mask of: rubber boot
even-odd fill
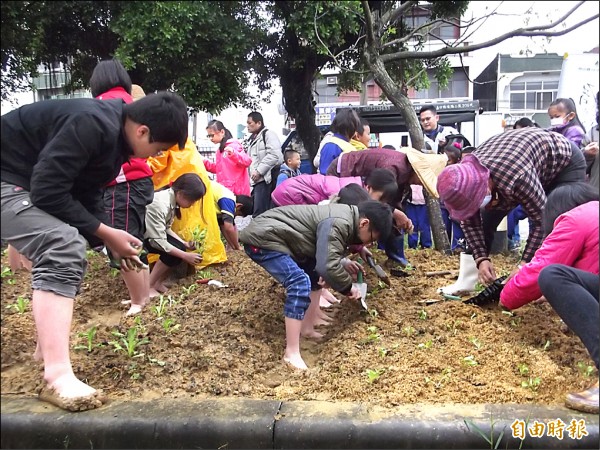
[[[404,235],[401,231],[398,235],[394,235],[390,237],[384,245],[386,255],[392,260],[397,263],[401,265],[403,268],[410,264],[406,259],[404,253]]]
[[[475,290],[476,283],[478,282],[478,270],[472,255],[461,252],[460,257],[459,275],[457,280],[454,284],[438,289],[438,292],[450,295],[454,295],[461,292],[471,292]]]

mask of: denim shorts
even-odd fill
[[[303,263],[299,263],[289,255],[280,252],[258,248],[245,244],[244,247],[247,255],[256,263],[262,267],[286,289],[286,298],[284,306],[284,316],[292,319],[303,320],[306,311],[310,304],[310,291],[320,289],[318,283],[318,276],[314,269],[315,265],[314,260],[309,260]]]

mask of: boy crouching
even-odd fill
[[[355,244],[366,244],[379,240],[386,240],[392,228],[392,213],[389,207],[377,201],[365,201],[356,206],[338,204],[322,205],[299,205],[279,207],[268,211],[253,219],[247,227],[240,232],[240,240],[250,258],[262,267],[287,289],[284,308],[286,335],[286,348],[283,360],[300,369],[308,369],[300,354],[300,336],[315,337],[314,320],[304,320],[306,316],[316,315],[322,287],[319,283],[327,285],[353,300],[360,300],[360,292],[352,286],[352,278],[340,263],[348,246]]]

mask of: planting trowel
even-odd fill
[[[355,287],[359,290],[361,297],[361,303],[362,307],[366,310],[368,310],[368,308],[365,299],[366,299],[367,289],[367,285],[363,280],[363,275],[361,271],[359,271],[357,277],[357,282],[353,283],[353,287]]]
[[[367,262],[375,271],[378,277],[389,287],[391,287],[391,282],[389,277],[386,272],[382,269],[380,265],[376,264],[373,257],[371,256],[367,256]]]

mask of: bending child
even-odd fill
[[[329,286],[353,300],[360,300],[360,293],[352,284],[352,277],[342,266],[341,261],[348,246],[356,244],[366,244],[381,239],[386,240],[392,228],[392,213],[388,206],[376,201],[367,201],[354,206],[336,204],[320,206],[316,205],[286,206],[270,210],[253,219],[247,227],[240,232],[240,238],[249,257],[285,287],[286,295],[284,309],[286,336],[286,347],[283,359],[297,369],[308,369],[300,353],[300,336],[321,337],[315,332],[312,320],[304,321],[307,315],[316,314],[322,286]]]
[[[178,177],[170,188],[155,193],[153,202],[147,207],[146,218],[146,228],[144,246],[149,253],[156,253],[161,256],[155,264],[150,274],[149,280],[150,286],[150,298],[166,292],[167,288],[163,283],[172,268],[178,265],[183,261],[191,265],[195,265],[202,261],[202,254],[189,252],[185,250],[195,250],[197,245],[194,241],[186,242],[170,229],[174,220],[181,217],[180,208],[189,208],[204,196],[206,192],[206,187],[198,175],[194,173],[187,173]]]

